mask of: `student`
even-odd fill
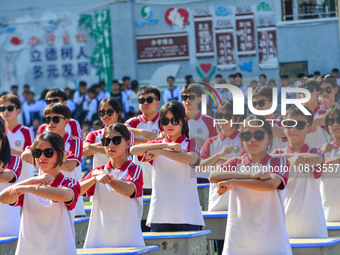
[[[24,123],[25,126],[30,126],[32,123],[33,119],[38,118],[39,118],[39,112],[40,106],[39,102],[35,100],[35,95],[32,91],[28,91],[27,94],[27,100],[23,103],[22,107],[22,111]]]
[[[167,78],[168,88],[164,91],[163,96],[163,103],[165,103],[172,100],[175,100],[179,101],[181,97],[181,89],[178,87],[174,86],[175,81],[175,77],[171,76],[168,76]]]
[[[334,140],[329,143],[325,144],[322,148],[325,154],[325,169],[328,171],[323,171],[321,181],[320,189],[323,207],[325,215],[326,221],[340,221],[340,190],[340,186],[339,171],[337,168],[340,161],[340,152],[339,148],[340,142],[340,105],[334,105],[327,110],[326,117],[326,126],[331,135]]]
[[[296,106],[292,106],[286,111],[284,132],[288,139],[288,147],[274,151],[273,154],[283,154],[287,157],[297,157],[299,162],[296,167],[291,169],[289,175],[290,179],[287,188],[285,204],[286,220],[287,231],[290,238],[327,238],[327,231],[319,187],[319,179],[321,176],[321,166],[324,162],[324,157],[322,151],[317,148],[312,148],[305,143],[306,136],[310,131],[313,120],[313,113],[306,115]],[[310,155],[308,159],[306,155]],[[289,126],[294,128],[288,128]]]
[[[319,94],[321,88],[319,83],[313,79],[305,79],[300,82],[298,86],[299,88],[303,88],[307,89],[310,93],[311,97],[309,101],[303,104],[306,107],[313,112],[313,127],[314,127],[311,131],[311,133],[307,134],[306,141],[307,144],[312,147],[318,147],[324,144],[329,142],[329,136],[324,128],[321,127],[321,125],[324,126],[324,122],[326,110],[322,108],[318,102],[318,98]],[[306,96],[303,94],[299,94],[300,99]]]
[[[18,117],[21,112],[21,103],[20,99],[16,96],[11,94],[7,94],[0,98],[0,115],[5,122],[6,130],[7,130],[6,135],[10,144],[11,149],[11,153],[20,156],[27,146],[31,146],[34,140],[34,136],[32,132],[29,128],[24,126],[18,122]],[[34,169],[32,165],[26,162],[23,162],[23,169],[19,181],[27,179],[33,177]]]
[[[214,137],[208,139],[204,144],[201,150],[201,162],[200,167],[201,169],[205,168],[208,172],[209,170],[208,166],[213,166],[220,165],[224,163],[229,159],[235,157],[240,156],[241,148],[241,141],[239,135],[240,132],[235,124],[232,125],[231,122],[240,122],[241,116],[233,116],[233,100],[226,100],[218,107],[215,115],[215,119],[221,121],[221,124],[217,124],[220,130],[220,134]],[[209,211],[219,211],[228,210],[229,196],[229,192],[227,192],[223,195],[219,196],[216,191],[217,189],[217,185],[212,183],[210,186],[209,197]],[[227,122],[222,124],[223,119]]]
[[[50,104],[59,102],[64,104],[67,105],[67,97],[65,92],[57,88],[55,88],[48,91],[45,97],[46,99],[46,104],[48,105]],[[65,130],[70,135],[82,138],[81,128],[79,123],[77,120],[70,118]],[[49,131],[46,124],[42,124],[44,125],[41,125],[38,131],[38,135],[45,133]]]
[[[137,80],[133,80],[131,83],[131,93],[129,95],[129,101],[130,101],[132,105],[130,107],[132,110],[134,116],[136,116],[140,114],[138,100],[138,98],[139,84]]]
[[[101,140],[106,129],[110,125],[118,122],[121,115],[121,106],[117,100],[111,97],[102,100],[99,105],[98,111],[98,115],[100,119],[104,124],[104,128],[97,131],[91,132],[87,137],[84,143],[83,151],[83,155],[87,157],[93,155],[93,169],[99,166],[104,165],[109,161],[109,157],[107,156],[104,148],[102,145]],[[149,137],[151,132],[144,130],[130,128],[130,131],[133,132],[130,136],[131,136],[131,144],[135,144],[135,136],[139,136],[143,135]],[[151,133],[151,137],[155,137],[155,135]]]
[[[147,226],[151,226],[151,231],[155,232],[174,231],[187,231],[200,230],[204,223],[200,207],[194,170],[193,168],[200,163],[198,142],[194,139],[188,139],[188,126],[185,117],[185,110],[182,104],[176,101],[170,101],[161,107],[160,114],[159,129],[163,129],[166,137],[162,140],[155,140],[145,144],[136,145],[131,148],[131,154],[140,156],[140,161],[148,161],[152,166],[152,193],[149,213],[147,220]]]
[[[78,181],[82,178],[81,171],[81,162],[83,147],[82,139],[78,137],[73,136],[66,132],[66,127],[69,122],[71,112],[68,107],[64,104],[60,103],[54,103],[47,106],[44,111],[44,121],[48,130],[53,133],[60,135],[63,139],[65,144],[65,149],[64,149],[66,157],[64,158],[62,163],[59,168],[63,175]],[[85,216],[84,203],[82,198],[79,198],[75,208],[75,216]],[[27,150],[22,153],[22,159],[31,163],[34,163],[34,158],[30,152],[30,150]]]
[[[160,98],[161,94],[158,88],[153,86],[145,86],[139,90],[138,95],[139,108],[142,114],[136,117],[129,119],[125,124],[130,127],[148,130],[152,132],[157,136],[160,134],[159,123],[159,117],[158,108],[160,104]],[[152,186],[151,181],[151,165],[147,162],[140,162],[137,157],[133,157],[133,162],[141,166],[143,170],[144,190],[144,195],[150,195]],[[148,142],[144,137],[140,137],[141,142]]]
[[[22,207],[22,218],[18,243],[16,250],[16,255],[25,255],[48,254],[54,255],[65,254],[71,255],[76,253],[74,223],[74,208],[77,202],[80,190],[80,186],[78,182],[73,179],[64,176],[60,171],[64,155],[64,141],[58,134],[50,133],[40,135],[31,147],[31,153],[34,158],[34,164],[38,166],[43,174],[26,180],[6,189],[0,193],[0,202]]]
[[[289,167],[289,162],[284,156],[271,156],[267,153],[267,149],[270,145],[273,136],[270,124],[263,116],[252,115],[245,120],[246,125],[241,128],[240,138],[247,154],[230,160],[225,164],[221,166],[223,171],[211,173],[210,181],[218,185],[217,192],[221,195],[230,190],[230,198],[225,239],[223,254],[280,254],[284,255],[292,253],[285,225],[285,214],[283,205],[284,199],[284,190],[286,187],[288,179],[288,173],[283,170]],[[248,121],[258,119],[258,124],[263,123],[263,126],[254,127],[256,121],[251,122],[253,126],[248,126]],[[273,170],[281,166],[278,171]]]
[[[270,147],[268,153],[271,153],[273,150],[281,148],[285,148],[287,145],[287,138],[285,137],[283,127],[280,121],[276,118],[274,114],[267,114],[269,115],[264,115],[265,119],[268,120],[272,127],[272,131],[274,136]],[[271,109],[273,100],[273,89],[268,87],[261,87],[259,88],[258,88],[253,92],[252,97],[253,107],[257,110],[263,111]]]
[[[266,87],[267,85],[267,78],[265,74],[260,74],[259,77],[259,86],[262,87]]]
[[[135,165],[132,161],[127,159],[129,155],[130,141],[130,132],[124,124],[115,123],[107,127],[103,135],[102,142],[104,148],[110,159],[107,163],[94,169],[80,182],[81,188],[81,193],[88,197],[93,196],[93,203],[90,221],[85,242],[84,248],[116,247],[145,246],[140,224],[143,210],[142,192],[143,188],[143,174],[140,166]]]
[[[19,156],[11,154],[11,149],[9,141],[5,131],[5,125],[1,119],[0,122],[0,192],[13,185],[20,177],[22,169],[22,162]],[[0,203],[0,210],[1,214],[0,221],[0,236],[16,236],[19,234],[20,222],[20,208],[15,208],[8,205]]]
[[[320,84],[321,89],[320,90],[320,96],[319,100],[321,101],[321,104],[324,109],[327,109],[336,104],[337,104],[336,99],[336,95],[338,91],[337,81],[336,80],[331,74],[328,74],[323,77],[320,76],[317,80]]]

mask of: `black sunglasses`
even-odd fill
[[[182,95],[182,97],[181,95],[182,101],[186,101],[188,98],[190,101],[194,101],[196,99],[196,95],[188,95],[190,96],[186,95]]]
[[[43,153],[46,158],[50,158],[53,157],[54,151],[54,149],[52,148],[48,148],[44,150],[38,149],[33,149],[32,152],[32,156],[35,158],[40,158]]]
[[[61,99],[49,99],[47,100],[46,101],[47,105],[48,105],[52,103],[58,103],[58,102],[63,100]]]
[[[103,111],[98,111],[98,116],[100,117],[104,117],[105,115],[112,116],[114,115],[114,110],[112,109],[110,109],[106,111],[101,110]]]
[[[104,146],[109,146],[110,142],[113,141],[111,142],[115,145],[119,145],[121,142],[122,138],[126,139],[125,137],[121,136],[115,136],[111,138],[103,138],[101,139],[103,147]]]
[[[149,104],[151,104],[155,98],[156,102],[158,100],[154,97],[150,96],[146,98],[142,98],[144,97],[138,99],[139,104],[144,104],[146,102]]]
[[[270,101],[272,100],[266,100],[262,99],[264,100],[260,100],[256,102],[257,101],[253,101],[253,105],[255,109],[256,108],[258,104],[259,107],[263,107],[264,106],[266,101],[272,102]]]
[[[48,124],[52,121],[54,124],[58,124],[60,121],[60,119],[65,119],[65,117],[57,116],[53,116],[55,117],[50,118],[52,117],[44,117],[43,122],[44,120],[44,123]]]
[[[283,122],[285,123],[284,127],[290,129],[294,127],[299,130],[303,130],[307,124],[307,126],[309,126],[307,122],[303,121],[287,121]],[[296,123],[296,127],[295,125]]]
[[[216,113],[216,118],[219,119],[223,119],[228,120],[228,121],[232,119],[233,115],[230,113],[222,114],[224,113]]]
[[[319,94],[323,94],[325,92],[328,94],[332,93],[332,87],[329,86],[325,88],[321,88],[319,92],[321,93]]]
[[[163,126],[167,126],[171,121],[171,124],[175,126],[178,125],[179,125],[179,120],[177,118],[173,117],[170,121],[168,118],[163,118],[160,120],[160,124]]]
[[[329,118],[328,121],[328,126],[331,126],[335,124],[335,122],[338,124],[340,124],[340,117],[336,118]]]
[[[0,108],[0,112],[5,112],[7,108],[7,111],[12,112],[16,106],[12,105],[8,105],[10,106],[5,107],[7,106],[1,106]]]
[[[241,132],[240,135],[240,139],[245,142],[249,142],[253,136],[257,141],[261,141],[263,140],[265,136],[265,132],[260,130],[259,131],[255,131],[254,134],[250,133],[249,131],[245,132]]]

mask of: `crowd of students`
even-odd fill
[[[25,102],[13,92],[0,96],[0,236],[20,236],[15,254],[76,254],[74,226],[74,216],[85,216],[83,197],[93,197],[92,210],[84,248],[144,246],[141,225],[143,206],[142,195],[151,195],[151,202],[146,224],[153,232],[176,231],[200,231],[204,225],[197,189],[197,183],[210,181],[209,211],[229,210],[225,241],[215,243],[218,254],[291,254],[289,238],[327,238],[326,221],[340,221],[339,184],[340,106],[337,102],[338,83],[334,75],[325,75],[315,78],[303,78],[296,85],[307,90],[312,94],[309,100],[303,104],[311,115],[306,115],[296,106],[290,106],[283,117],[275,113],[263,116],[233,114],[234,104],[231,92],[224,89],[218,91],[224,100],[217,108],[209,111],[217,119],[226,121],[215,126],[213,117],[201,113],[199,107],[202,100],[203,89],[187,77],[188,81],[181,89],[174,86],[176,78],[168,76],[169,87],[162,96],[158,88],[153,86],[138,87],[138,83],[132,82],[129,93],[129,79],[124,78],[122,86],[115,80],[112,84],[112,93],[105,92],[105,82],[88,89],[82,81],[73,97],[74,105],[70,102],[68,92],[55,88],[44,93],[44,108],[38,107],[38,115],[42,114],[43,124],[36,128],[37,138],[32,130],[18,121],[21,112],[25,116],[23,106],[33,100],[27,97]],[[264,74],[259,76],[259,85],[253,85],[252,102],[255,109],[264,111],[272,108],[272,85],[267,84]],[[242,74],[236,74],[228,81],[245,91],[248,87],[242,83]],[[26,114],[25,121],[35,119],[34,114]],[[82,120],[93,121],[94,131],[87,122],[80,124]],[[223,78],[218,75],[215,83],[223,83]],[[86,108],[84,104],[89,102],[88,96],[93,109]],[[304,98],[305,93],[290,96]],[[38,174],[34,177],[34,169],[38,169]]]

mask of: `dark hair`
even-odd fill
[[[142,95],[150,93],[154,93],[154,94],[158,101],[159,101],[161,96],[160,92],[158,88],[154,86],[146,85],[148,86],[145,86],[140,89],[139,88],[138,94],[138,98],[141,94]]]
[[[338,115],[336,116],[340,117],[340,104],[336,104],[327,109],[327,111],[325,115],[325,120],[327,131],[328,129],[329,123],[329,119],[333,117],[335,116],[333,115]]]
[[[54,88],[54,89],[49,90],[46,95],[45,98],[46,99],[53,97],[58,97],[62,99],[64,101],[68,100],[67,99],[67,96],[65,92],[58,88]]]
[[[185,83],[188,84],[192,83],[193,81],[192,80],[193,76],[189,74],[185,76]]]
[[[268,87],[259,87],[261,88],[256,88],[253,93],[252,98],[252,99],[256,98],[254,97],[263,96],[267,98],[267,99],[272,101],[272,96],[273,98],[272,91],[273,91],[272,88]]]
[[[105,138],[108,134],[111,131],[115,131],[120,133],[123,138],[127,141],[129,141],[131,139],[130,132],[126,126],[124,124],[120,123],[116,123],[109,125],[106,129],[103,134],[103,138]],[[130,154],[130,148],[128,148],[126,152],[127,152],[127,156],[131,155]]]
[[[267,78],[268,77],[264,74],[261,74],[260,73],[259,78],[264,77],[266,80]]]
[[[299,73],[298,75],[297,73],[297,78],[302,78],[306,76],[304,73]]]
[[[330,74],[328,74],[323,77],[318,77],[317,80],[320,84],[321,85],[323,83],[327,83],[332,84],[330,85],[334,88],[337,88],[337,83],[336,78],[335,78]]]
[[[233,114],[233,100],[226,100],[222,101],[222,105],[221,103],[216,110],[215,114],[215,118],[217,118],[217,116],[216,115],[220,113],[224,110]],[[236,121],[240,122],[243,118],[243,115],[233,115],[233,118],[240,118]],[[233,124],[234,127],[237,128],[240,126],[237,124]]]
[[[47,105],[45,109],[44,110],[44,116],[45,116],[52,113],[56,114],[60,114],[64,116],[66,119],[70,119],[71,117],[71,112],[68,106],[64,104],[60,103],[55,103]]]
[[[320,89],[320,83],[318,82],[314,79],[305,79],[301,81],[300,81],[298,85],[298,88],[304,88],[313,87],[317,90],[315,91],[320,91],[321,87]]]
[[[98,84],[100,85],[98,86],[101,86],[106,85],[105,81],[101,80],[100,80]]]
[[[26,84],[22,87],[26,88],[30,88],[30,85]]]
[[[241,73],[237,72],[236,74],[235,72],[235,78],[238,77],[243,78],[243,75]]]
[[[321,75],[320,72],[321,71],[314,71],[314,75]]]
[[[122,109],[120,104],[118,100],[112,97],[111,97],[103,99],[103,100],[99,103],[98,110],[102,110],[101,109],[105,104],[109,104],[118,115],[119,116],[120,116]]]
[[[132,79],[128,76],[124,76],[122,79],[123,83],[125,80],[130,80]]]
[[[14,104],[15,105],[17,109],[21,109],[21,102],[18,96],[11,94],[7,94],[0,97],[0,104],[3,104],[5,102],[9,102]]]
[[[43,141],[48,142],[49,142],[57,155],[57,162],[55,166],[53,167],[61,166],[63,162],[63,158],[65,149],[64,141],[62,137],[56,133],[48,132],[47,133],[39,135],[34,142],[31,147],[31,154],[34,149],[37,149],[39,142]],[[33,162],[34,167],[36,164],[35,159]]]
[[[339,74],[339,69],[337,68],[333,68],[332,70],[332,74],[334,72],[338,72]]]
[[[194,93],[199,97],[201,97],[202,93],[202,89],[196,84],[192,83],[190,84],[188,84],[184,85],[184,86],[181,91],[181,94],[188,93]]]
[[[167,78],[167,82],[169,79],[173,79],[171,80],[175,81],[175,77],[173,76],[168,76]]]
[[[96,95],[97,95],[96,89],[98,85],[96,84],[92,85],[88,90],[88,92],[92,93]]]
[[[115,83],[119,84],[119,81],[116,79],[111,81],[113,82],[111,83]]]
[[[216,74],[215,77],[216,78],[222,78],[224,77],[220,74]]]
[[[48,89],[44,89],[41,93],[40,101],[41,100],[45,100],[46,96],[46,94],[47,94],[49,90]]]
[[[7,165],[10,161],[11,157],[11,150],[8,138],[6,134],[5,122],[4,122],[2,118],[0,118],[0,139],[2,142],[2,144],[0,152],[0,166],[3,167]]]
[[[88,84],[84,81],[80,81],[79,83],[79,87],[86,87],[87,85]]]
[[[256,123],[263,125],[261,126],[270,138],[273,138],[273,134],[272,129],[270,122],[266,120],[264,116],[258,115],[253,114],[249,116],[244,120],[245,125],[243,126],[241,126],[240,130],[241,132],[247,127],[250,120],[260,120]],[[271,142],[269,144],[269,148],[271,148],[272,144],[272,139]]]
[[[98,119],[93,121],[93,126],[97,125],[102,127],[102,122]]]
[[[288,80],[289,78],[290,77],[286,74],[284,74],[280,76],[280,79],[284,80]]]
[[[131,89],[134,90],[138,88],[139,84],[140,83],[136,80],[132,80],[134,81],[131,81]]]
[[[227,77],[230,78],[235,78],[235,75],[233,74],[231,74]]]
[[[12,84],[11,89],[18,89],[18,85],[13,85]]]
[[[306,118],[307,120],[308,125],[311,126],[313,122],[314,116],[313,112],[311,111],[307,108],[305,109],[312,115],[305,115],[297,106],[293,105],[294,106],[289,107],[286,112],[285,119],[288,119],[288,116],[292,117],[293,116],[302,116]]]
[[[173,100],[169,101],[162,106],[160,110],[159,120],[163,119],[168,111],[169,111],[173,114],[175,118],[182,121],[183,125],[182,127],[181,134],[183,134],[187,137],[189,137],[189,131],[188,124],[186,119],[186,115],[184,106],[179,102],[176,100]],[[159,121],[158,125],[160,130],[163,130],[161,123],[161,121]]]

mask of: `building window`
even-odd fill
[[[282,20],[285,21],[301,20],[312,19],[317,19],[328,18],[337,16],[337,0],[281,0],[282,6]]]

